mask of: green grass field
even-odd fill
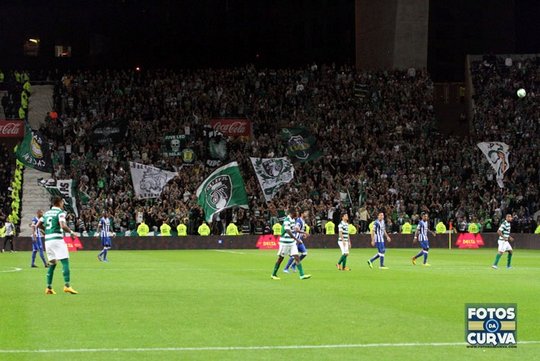
[[[496,250],[431,250],[430,255],[431,268],[410,265],[410,259],[417,249],[388,249],[387,263],[391,270],[369,269],[364,261],[374,253],[374,249],[354,249],[348,260],[353,272],[339,272],[334,268],[340,251],[312,249],[303,266],[314,278],[301,281],[296,274],[280,274],[282,280],[274,281],[269,278],[275,259],[275,251],[240,250],[236,251],[199,250],[193,251],[112,251],[108,264],[97,262],[95,252],[78,252],[71,255],[72,284],[80,295],[62,294],[61,266],[57,268],[54,282],[57,296],[45,296],[45,268],[28,268],[30,253],[0,254],[0,360],[216,360],[479,360],[540,360],[540,251],[516,250],[513,269],[492,270],[490,266]],[[464,342],[464,303],[518,303],[518,347],[514,349],[467,349]]]

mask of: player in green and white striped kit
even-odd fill
[[[290,210],[288,214],[285,218],[282,225],[282,230],[279,242],[278,258],[275,264],[271,278],[275,280],[279,280],[277,273],[282,262],[285,257],[289,258],[290,256],[294,257],[300,277],[300,279],[308,279],[312,276],[304,274],[303,268],[300,260],[297,246],[297,242],[301,242],[301,240],[296,238],[293,233],[295,223],[296,213],[294,210]]]
[[[64,241],[64,232],[72,234],[72,230],[67,226],[66,219],[66,213],[63,209],[64,205],[64,200],[58,196],[54,196],[52,200],[54,206],[42,216],[44,217],[38,222],[37,227],[44,227],[45,231],[45,242],[46,252],[50,265],[47,274],[47,287],[44,293],[53,295],[57,293],[52,288],[52,281],[55,269],[59,260],[62,264],[64,281],[64,293],[77,294],[78,292],[73,289],[70,285],[69,252],[66,244]]]
[[[348,213],[343,213],[342,216],[342,220],[338,226],[339,235],[338,240],[338,244],[341,250],[342,255],[338,261],[337,266],[337,270],[350,271],[350,268],[346,266],[347,260],[351,246],[349,232]]]
[[[511,223],[513,219],[512,214],[507,214],[505,220],[501,224],[497,232],[499,236],[498,241],[498,253],[492,266],[492,268],[497,269],[499,260],[505,252],[508,252],[507,264],[507,268],[511,269],[511,262],[513,254],[513,250],[509,242],[515,240],[510,236],[511,228]]]

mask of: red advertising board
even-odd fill
[[[22,138],[24,135],[24,121],[18,120],[0,120],[0,138]]]
[[[247,119],[231,118],[217,118],[211,120],[211,125],[214,130],[220,132],[225,136],[232,137],[241,137],[250,138],[252,134],[252,126],[251,121]]]
[[[278,249],[279,247],[279,236],[269,235],[262,235],[264,236],[259,236],[257,240],[256,247],[259,249]]]
[[[475,249],[479,248],[480,246],[484,246],[484,242],[482,237],[481,234],[465,233],[461,233],[458,237],[456,244],[460,249],[472,248]]]

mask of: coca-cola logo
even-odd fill
[[[24,133],[24,129],[23,127],[24,123],[21,121],[0,121],[0,137],[22,137]]]
[[[222,119],[212,120],[212,127],[217,131],[227,136],[250,136],[251,131],[250,128],[250,124],[249,120],[240,120]]]

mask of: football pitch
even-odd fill
[[[110,263],[97,262],[95,250],[71,253],[72,286],[81,294],[71,295],[62,293],[61,265],[56,268],[54,285],[57,295],[45,295],[45,268],[29,269],[30,253],[0,254],[0,360],[283,360],[540,360],[540,251],[516,250],[512,269],[506,270],[506,254],[501,260],[498,271],[490,268],[496,252],[492,249],[472,250],[430,250],[431,267],[413,266],[409,260],[418,249],[388,249],[386,260],[389,270],[369,269],[365,261],[376,252],[372,249],[353,249],[348,262],[352,272],[337,271],[335,265],[340,255],[338,249],[310,249],[303,268],[314,278],[300,281],[297,274],[279,273],[281,280],[270,280],[276,251],[241,250],[113,251],[109,253]],[[510,349],[471,349],[465,345],[465,303],[516,303],[518,308],[517,335],[518,347]]]

